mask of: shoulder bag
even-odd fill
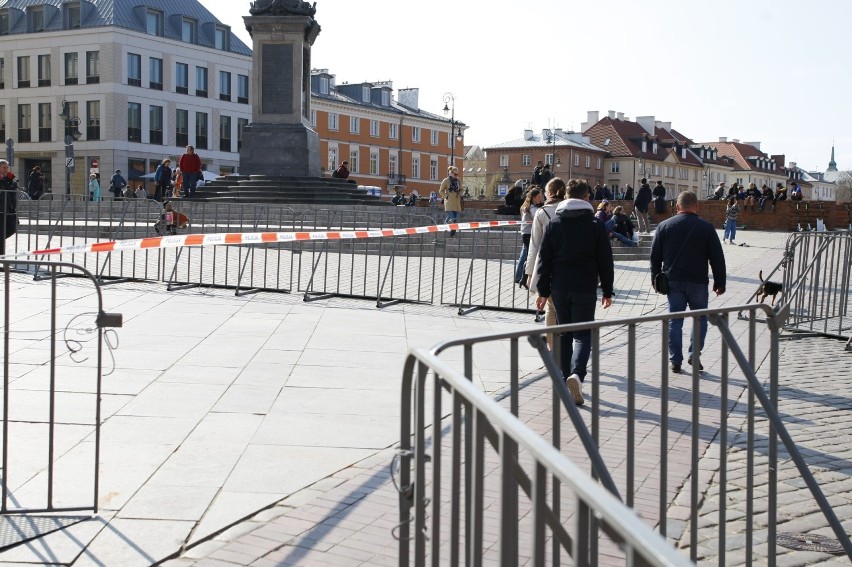
[[[665,295],[669,294],[669,274],[677,261],[683,249],[685,242],[688,241],[696,226],[693,226],[689,232],[686,239],[682,242],[677,254],[668,269],[660,272],[653,278],[653,287],[658,294]]]

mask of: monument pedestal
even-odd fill
[[[322,174],[319,156],[319,136],[315,130],[300,124],[251,124],[244,129],[243,144],[240,151],[240,171],[246,174],[279,177],[320,177]]]

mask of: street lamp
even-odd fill
[[[450,165],[455,165],[455,157],[454,152],[456,140],[460,141],[463,139],[460,127],[457,129],[456,123],[454,117],[454,95],[449,92],[443,94],[443,100],[446,103],[443,109],[444,115],[450,114],[451,122],[450,140],[451,144],[451,160]]]
[[[65,148],[65,165],[66,197],[70,197],[71,193],[71,175],[74,171],[74,148],[73,143],[81,138],[81,133],[78,128],[81,122],[78,117],[70,115],[70,105],[67,100],[62,100],[62,111],[58,117],[63,120],[65,125],[65,134],[64,138]]]

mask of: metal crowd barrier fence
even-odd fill
[[[106,328],[122,326],[122,315],[104,313],[101,289],[96,276],[84,268],[68,263],[49,261],[0,259],[3,282],[3,381],[2,460],[0,514],[14,514],[98,510],[101,409],[104,333]],[[58,299],[57,280],[63,272],[75,272],[92,284],[91,290],[85,290],[77,301],[66,302],[67,296]],[[17,319],[15,313],[15,294],[22,292],[30,294],[33,285],[50,286],[41,311],[33,313],[33,304]],[[90,369],[89,382],[82,381],[85,395],[67,392],[67,383],[59,387],[70,364]],[[12,280],[12,267],[17,271],[43,270],[45,283],[20,283]],[[75,368],[72,374],[77,379],[85,377]],[[86,470],[91,471],[91,484],[87,485]]]
[[[238,295],[260,291],[302,293],[306,302],[334,296],[371,299],[380,307],[399,301],[458,305],[461,313],[478,308],[535,311],[530,294],[512,284],[515,264],[522,243],[517,227],[499,227],[473,231],[461,231],[451,239],[446,232],[361,240],[323,240],[199,248],[116,251],[108,254],[66,254],[60,258],[81,265],[95,273],[103,285],[131,280],[162,282],[171,290],[197,286],[230,288]],[[9,253],[60,246],[155,236],[154,226],[162,211],[161,205],[153,200],[90,201],[55,199],[19,202],[19,232],[6,243]],[[243,205],[174,200],[175,211],[189,219],[185,227],[177,229],[180,234],[207,234],[232,232],[377,229],[437,225],[442,221],[412,208],[369,210],[293,208],[279,205]]]
[[[852,305],[852,232],[811,232],[792,234],[788,240],[783,261],[784,272],[782,298],[784,302],[790,305],[790,317],[786,325],[788,329],[820,333],[824,335],[852,339],[852,317],[849,310]]]
[[[563,381],[559,366],[559,340],[552,355],[539,329],[460,339],[440,344],[429,353],[418,350],[409,354],[403,374],[399,484],[399,517],[400,565],[458,565],[462,556],[468,565],[481,565],[483,556],[507,566],[522,563],[559,565],[568,555],[574,565],[625,564],[667,565],[685,563],[685,558],[672,558],[671,547],[647,533],[650,528],[689,551],[690,560],[718,556],[718,565],[726,565],[730,539],[744,538],[740,545],[748,563],[759,558],[775,565],[779,469],[800,475],[847,556],[852,559],[852,544],[793,441],[778,412],[779,334],[790,308],[774,311],[767,305],[754,305],[552,327],[555,332],[591,331],[590,412],[578,410]],[[667,349],[670,324],[677,319],[693,319],[693,338],[697,344],[700,317],[707,317],[721,335],[718,356],[706,347],[700,360],[718,374],[702,374],[695,364],[690,377],[670,378]],[[485,362],[485,368],[508,368],[508,390],[500,405],[474,386],[474,368]],[[741,430],[746,438],[745,473],[740,462],[727,460],[732,434]],[[540,357],[546,373],[520,381],[520,360],[532,356]],[[715,445],[719,468],[711,479],[701,468],[700,459]],[[461,371],[442,361],[439,355],[453,349],[461,350]],[[747,330],[729,327],[730,313],[747,312]],[[625,327],[610,344],[601,345],[601,334]],[[758,333],[757,314],[765,314],[769,330]],[[646,525],[640,529],[621,503],[635,511]],[[727,508],[737,497],[745,516]],[[545,451],[541,437],[550,437],[552,448]],[[645,353],[650,350],[660,353],[657,363]],[[507,352],[507,361],[495,360],[497,352]],[[589,467],[590,475],[577,473],[578,468]],[[779,437],[787,456],[779,455]]]

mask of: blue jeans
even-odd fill
[[[628,237],[613,230],[617,221],[614,217],[609,220],[605,222],[605,228],[613,237],[617,239],[623,244],[627,246],[632,247],[639,245]]]
[[[554,291],[552,295],[558,325],[593,321],[597,302],[597,292],[561,292],[558,288],[558,284],[554,282]],[[571,333],[563,333],[560,338],[561,360],[562,371],[565,378],[576,373],[582,383],[587,373],[587,366],[591,350],[591,330],[585,330]]]
[[[727,219],[725,224],[724,235],[723,240],[729,238],[732,242],[735,238],[736,232],[736,219]]]
[[[184,172],[182,175],[182,193],[184,197],[190,197],[194,195],[196,184],[200,176],[200,174],[189,172]]]
[[[522,248],[517,262],[514,280],[516,284],[522,281],[525,270],[525,265],[527,260],[529,244],[531,238],[531,234],[522,234]]]
[[[687,305],[691,311],[708,308],[709,293],[708,284],[678,281],[669,281],[670,290],[668,296],[669,311],[673,313],[686,311]],[[682,331],[684,319],[671,319],[669,330],[669,358],[672,363],[681,364],[683,360],[682,345]],[[701,344],[698,350],[699,356],[704,344],[708,325],[706,317],[700,317],[700,332]],[[694,348],[692,341],[693,334],[690,332],[690,339],[689,354],[693,354]]]

